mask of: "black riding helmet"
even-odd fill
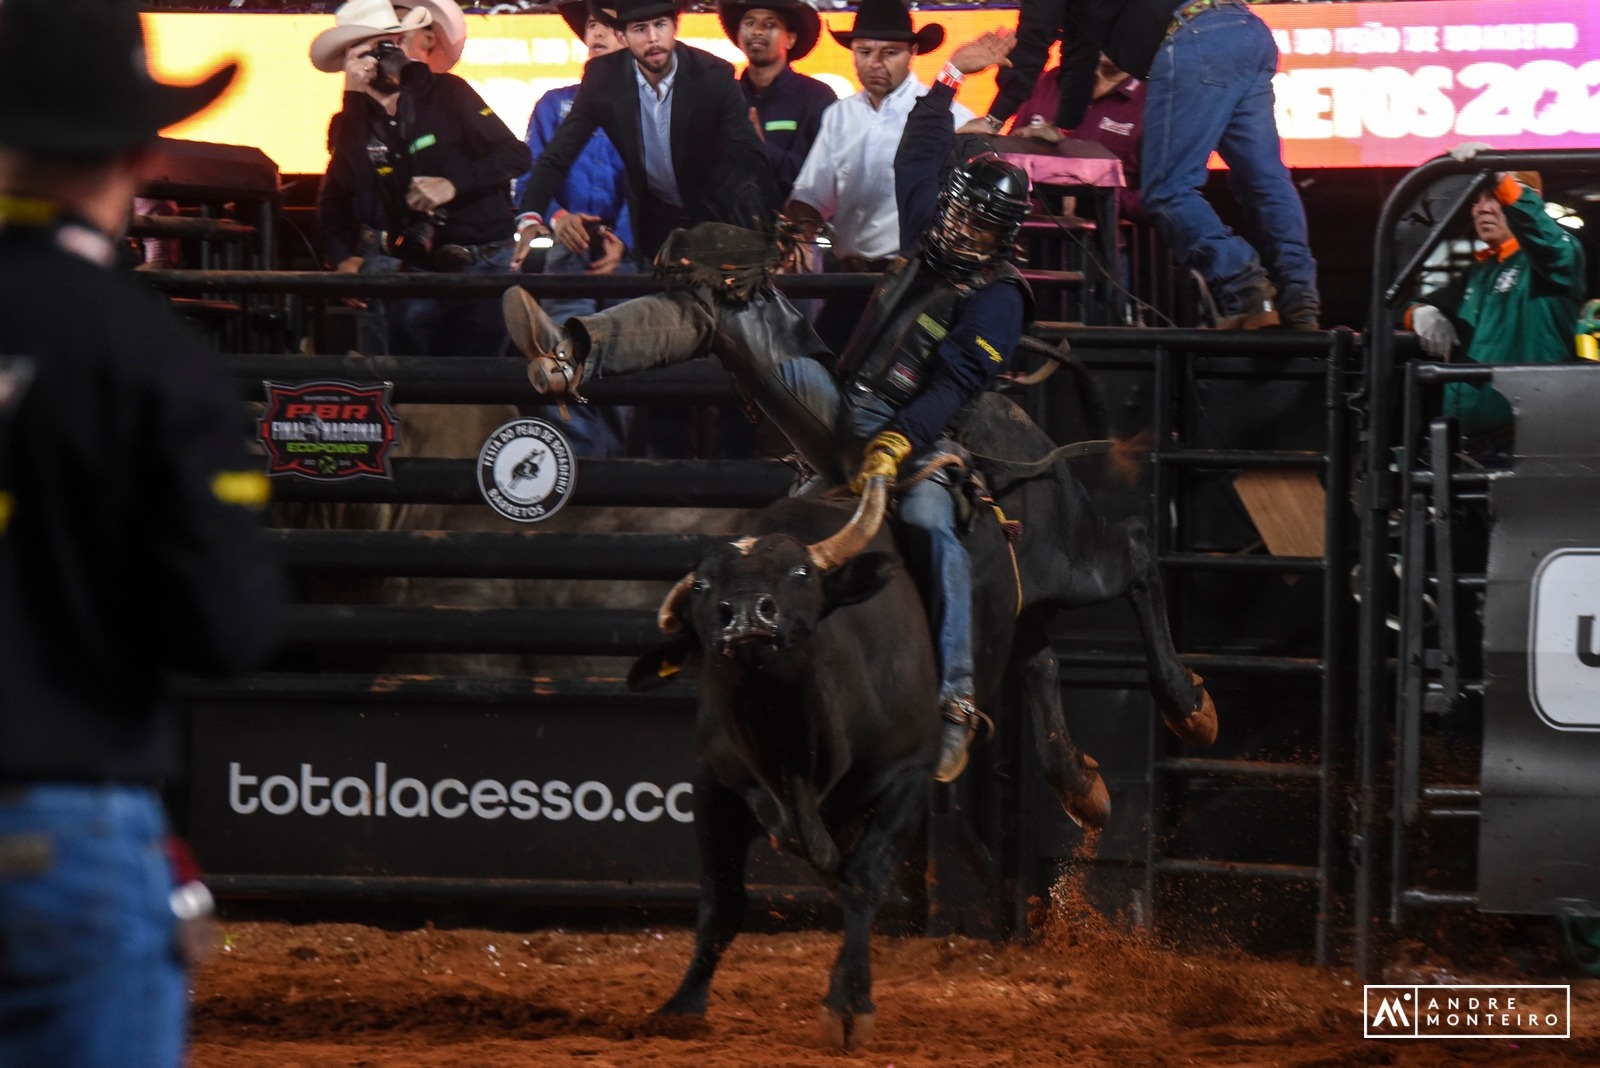
[[[934,221],[926,240],[926,255],[931,265],[945,274],[959,278],[1010,256],[1022,223],[1030,209],[1030,181],[1025,171],[988,150],[968,158],[948,174],[941,187]]]

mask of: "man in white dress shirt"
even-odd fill
[[[944,40],[944,27],[934,23],[913,31],[909,13],[899,0],[867,0],[860,4],[851,33],[832,31],[835,38],[852,52],[861,91],[830,106],[823,114],[821,129],[792,190],[785,214],[795,224],[831,222],[833,251],[843,270],[880,270],[901,248],[892,163],[908,116],[916,100],[930,89],[910,73],[912,57],[938,48]],[[951,105],[957,127],[970,120],[972,112],[958,104]]]

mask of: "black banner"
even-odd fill
[[[694,898],[698,869],[693,817],[692,703],[681,701],[511,705],[397,702],[375,695],[369,699],[200,701],[193,705],[189,837],[206,872],[226,876],[343,876],[631,884],[681,884],[685,900]],[[761,845],[752,850],[752,883],[812,882],[803,865],[776,857]]]
[[[1517,457],[1511,470],[1495,477],[1490,492],[1493,517],[1484,623],[1485,713],[1479,872],[1480,907],[1487,911],[1600,914],[1600,636],[1595,627],[1600,607],[1600,369],[1582,364],[1496,369],[1494,383],[1516,410]]]

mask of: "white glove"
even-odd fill
[[[1493,150],[1491,145],[1480,141],[1473,141],[1463,143],[1450,150],[1448,154],[1451,158],[1461,162],[1469,161],[1481,152]]]
[[[1435,307],[1426,304],[1414,307],[1411,318],[1413,329],[1419,338],[1424,352],[1435,361],[1448,361],[1451,351],[1459,342],[1455,328],[1447,315]]]

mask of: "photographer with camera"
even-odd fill
[[[317,70],[345,73],[344,108],[329,127],[331,159],[317,198],[323,259],[338,271],[368,272],[392,270],[466,272],[507,270],[512,257],[510,182],[529,167],[528,150],[464,80],[409,58],[399,45],[403,35],[431,24],[431,9],[415,6],[401,20],[388,0],[350,0],[336,12],[336,24],[313,40],[309,55]],[[491,355],[505,338],[494,303],[475,299],[409,298],[390,302],[386,338],[377,336],[376,315],[364,322],[362,345],[426,355]]]

